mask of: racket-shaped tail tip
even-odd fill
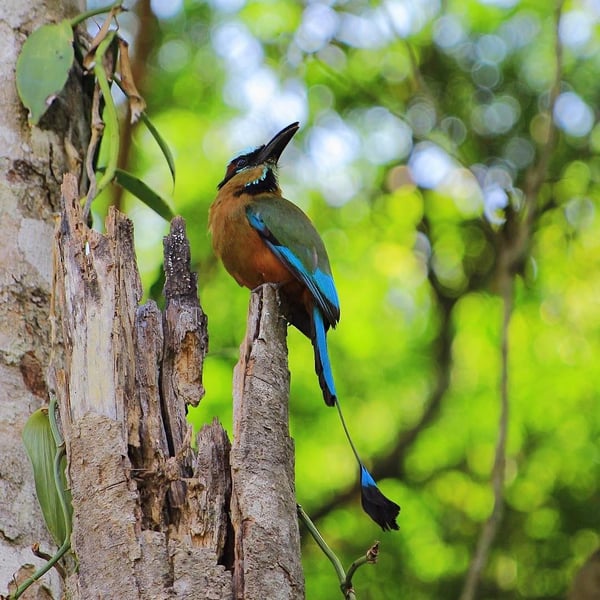
[[[361,491],[361,501],[363,509],[384,531],[395,530],[399,529],[396,519],[400,511],[400,506],[385,496],[379,489],[374,479],[364,465],[360,465]]]

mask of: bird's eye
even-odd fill
[[[241,157],[236,161],[236,165],[238,168],[243,167],[247,165],[247,160],[245,157]]]

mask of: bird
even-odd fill
[[[397,517],[400,511],[399,505],[384,496],[358,454],[345,422],[337,394],[327,347],[327,331],[336,326],[340,318],[340,305],[326,248],[319,234],[308,216],[296,205],[283,197],[277,176],[277,165],[282,152],[299,129],[299,122],[294,122],[281,130],[267,143],[235,157],[228,163],[224,177],[217,187],[217,195],[209,211],[208,225],[215,253],[231,276],[241,285],[253,290],[264,284],[276,284],[279,289],[284,315],[287,320],[311,340],[314,350],[315,368],[326,405],[336,407],[347,439],[359,466],[361,502],[364,511],[385,531],[398,530]]]

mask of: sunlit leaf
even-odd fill
[[[175,163],[174,158],[168,145],[162,137],[157,129],[151,121],[145,112],[142,112],[141,119],[144,123],[159,146],[167,162],[174,182],[176,174],[175,169]]]
[[[17,89],[22,102],[30,112],[29,122],[33,125],[37,124],[55,98],[61,91],[65,84],[74,58],[73,39],[73,32],[69,21],[63,21],[57,24],[44,25],[32,33],[26,41],[18,58],[16,68]]]
[[[120,169],[116,169],[116,182],[139,199],[156,213],[168,221],[173,218],[173,213],[169,205],[168,201],[151,188],[139,178],[128,172]]]

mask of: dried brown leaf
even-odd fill
[[[124,40],[118,37],[119,49],[119,58],[120,64],[119,69],[121,77],[121,86],[128,98],[131,114],[131,123],[137,122],[141,114],[146,109],[146,104],[135,85],[128,50],[128,43]]]
[[[101,42],[105,39],[108,34],[113,19],[123,10],[121,6],[117,6],[112,8],[99,31],[98,32],[91,42],[89,50],[83,60],[83,66],[85,70],[90,70],[94,66],[96,51]]]

